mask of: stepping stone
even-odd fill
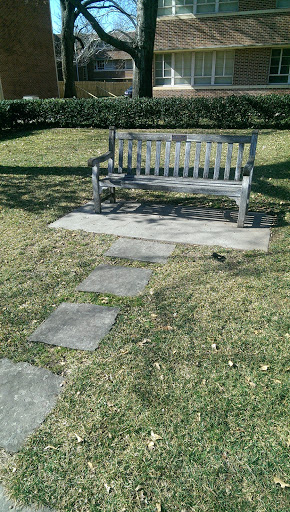
[[[55,405],[58,395],[61,391],[62,378],[45,369],[35,367],[27,363],[15,363],[7,359],[0,360],[0,446],[10,453],[14,453],[20,450],[28,437],[38,428]]]
[[[5,497],[4,490],[3,486],[0,485],[0,512],[53,512],[52,510],[46,507],[38,508],[36,506],[28,507],[19,507],[12,501]]]
[[[53,512],[52,510],[46,507],[38,508],[36,506],[28,507],[19,507],[12,501],[5,497],[4,488],[0,484],[0,512]]]
[[[77,288],[78,291],[82,291],[114,294],[120,296],[135,296],[142,292],[145,287],[148,283],[152,273],[152,270],[148,269],[109,265],[99,265]]]
[[[175,249],[175,245],[171,244],[164,244],[156,242],[134,239],[120,238],[115,242],[114,242],[110,248],[105,254],[107,256],[129,259],[157,263],[166,263],[168,258]]]
[[[43,322],[29,338],[29,341],[40,342],[70,348],[90,351],[94,351],[97,347],[99,343],[109,332],[119,312],[119,308],[100,306],[89,304],[62,303],[50,316],[47,320]]]

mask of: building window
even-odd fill
[[[112,60],[107,60],[101,59],[103,60],[97,60],[96,63],[96,70],[99,71],[108,71],[115,70],[116,68],[116,62]]]
[[[96,63],[96,70],[101,71],[99,70],[104,70],[104,66],[105,62],[104,60],[97,60]]]
[[[132,70],[133,68],[133,61],[131,60],[125,60],[125,69],[128,70]]]
[[[290,84],[290,48],[286,49],[273,49],[272,51],[270,67],[269,79],[269,83],[274,84]]]
[[[184,85],[200,86],[225,85],[231,85],[233,80],[234,56],[234,51],[211,51],[205,52],[202,51],[198,52],[187,52],[167,54],[156,54],[155,59],[155,86],[169,85],[173,86]]]
[[[290,8],[290,0],[277,0],[276,4],[277,6],[277,8]]]
[[[158,16],[172,15],[187,14],[207,14],[221,12],[231,12],[238,11],[238,0],[158,0]]]

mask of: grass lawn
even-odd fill
[[[76,231],[53,230],[47,225],[91,198],[90,170],[86,166],[87,159],[107,150],[107,130],[75,129],[53,129],[45,131],[20,132],[2,137],[0,142],[1,302],[1,356],[16,361],[25,361],[64,376],[65,386],[55,409],[18,454],[12,456],[0,450],[1,479],[12,497],[24,503],[40,503],[60,512],[242,512],[288,512],[290,506],[287,469],[289,443],[287,389],[289,344],[287,291],[287,177],[290,161],[290,132],[266,130],[260,132],[250,210],[269,212],[278,218],[272,230],[269,252],[228,250],[216,247],[178,246],[166,266],[122,261],[123,265],[153,268],[150,284],[140,296],[132,298],[76,292],[75,287],[99,264],[107,262],[104,253],[116,237]],[[84,302],[120,306],[121,312],[112,330],[95,352],[90,353],[27,342],[28,335],[63,302]],[[140,201],[220,207],[233,207],[229,200],[120,190],[117,196]],[[226,257],[225,263],[215,260],[210,255],[216,250]]]

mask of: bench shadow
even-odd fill
[[[127,215],[134,214],[134,222],[147,223],[152,224],[159,223],[162,217],[170,218],[172,220],[177,219],[196,220],[207,223],[212,222],[226,222],[232,224],[237,224],[238,213],[237,211],[198,207],[164,204],[143,203],[141,204],[130,202],[121,201],[114,204],[103,203],[102,208],[102,216],[107,217],[115,217],[116,220],[119,214],[125,214]],[[276,217],[262,213],[250,212],[246,215],[245,228],[268,228],[276,224]],[[93,202],[90,202],[71,213],[82,213],[95,215],[93,207]],[[136,221],[135,214],[139,217]]]

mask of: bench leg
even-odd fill
[[[245,217],[247,213],[249,196],[250,181],[250,177],[248,176],[244,176],[243,179],[242,183],[242,187],[240,199],[239,210],[238,218],[237,227],[244,227]]]
[[[115,192],[116,188],[115,187],[111,187],[109,188],[110,192],[110,203],[116,203],[116,196]]]
[[[101,201],[99,187],[99,166],[98,164],[92,168],[92,175],[93,195],[94,207],[95,213],[101,213]]]

